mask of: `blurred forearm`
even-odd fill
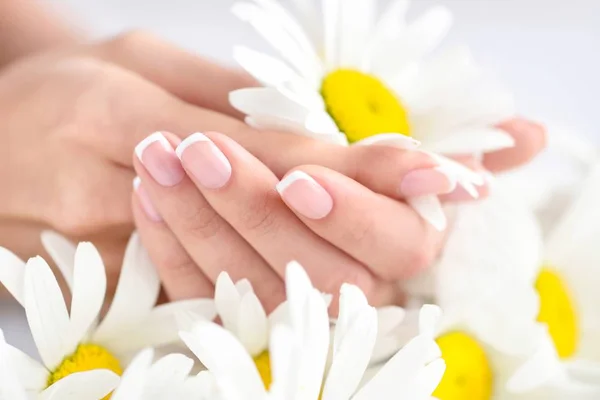
[[[51,10],[49,6],[42,1],[32,0],[0,0],[0,67],[20,57],[48,48],[76,41],[76,33],[70,26]]]

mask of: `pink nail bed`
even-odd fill
[[[135,149],[135,153],[148,172],[159,185],[166,187],[174,186],[181,182],[185,174],[185,172],[172,146],[162,133],[157,132],[152,134],[138,144]]]
[[[276,188],[282,198],[286,203],[290,207],[299,214],[307,218],[317,220],[326,217],[331,211],[333,207],[333,200],[329,193],[317,182],[310,176],[304,172],[300,171],[294,171],[277,184]]]
[[[223,153],[208,137],[201,133],[194,133],[180,143],[176,150],[177,155],[188,172],[199,184],[208,189],[218,189],[225,186],[231,177],[232,173],[232,168],[230,162]]]

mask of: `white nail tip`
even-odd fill
[[[177,147],[175,151],[178,158],[181,159],[183,152],[191,145],[198,142],[211,142],[211,140],[203,134],[199,132],[196,132],[189,136],[180,143]]]
[[[133,186],[134,190],[137,190],[139,187],[141,183],[141,179],[137,176],[133,179]]]
[[[297,170],[288,175],[283,179],[276,185],[276,190],[281,194],[290,186],[297,181],[302,180],[308,181],[318,185],[318,184],[311,176],[306,173],[302,171]]]
[[[433,169],[445,175],[448,180],[450,184],[450,188],[449,188],[448,192],[451,192],[455,190],[458,184],[458,180],[455,174],[449,173],[445,168],[441,167],[436,167]]]
[[[135,152],[140,161],[142,160],[142,155],[145,149],[150,145],[156,142],[160,142],[162,146],[166,149],[170,149],[172,148],[170,144],[164,135],[160,132],[155,132],[147,137],[138,144],[135,148]]]

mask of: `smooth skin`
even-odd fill
[[[247,75],[201,59],[145,33],[135,31],[106,41],[89,45],[77,44],[71,32],[55,21],[41,19],[37,28],[16,22],[0,34],[9,39],[26,30],[23,41],[0,40],[6,58],[0,62],[7,65],[0,72],[0,118],[3,122],[0,171],[0,244],[26,257],[40,253],[39,234],[42,229],[55,229],[75,240],[92,240],[98,245],[109,268],[109,278],[114,285],[126,240],[134,227],[134,213],[148,247],[161,250],[154,257],[171,298],[186,298],[204,294],[212,290],[216,268],[227,269],[244,262],[246,254],[258,254],[265,262],[252,279],[262,285],[262,277],[273,276],[273,293],[281,293],[280,278],[282,261],[293,257],[305,262],[310,270],[340,270],[339,275],[316,275],[316,285],[332,291],[344,279],[361,284],[379,303],[390,301],[396,294],[388,293],[386,279],[396,278],[423,266],[434,256],[440,239],[415,214],[394,199],[403,199],[397,188],[407,172],[435,166],[425,154],[378,146],[343,148],[280,132],[258,132],[244,124],[226,100],[230,90],[254,84]],[[257,170],[243,182],[255,182],[254,199],[268,199],[274,207],[265,207],[265,221],[277,221],[282,214],[280,238],[290,244],[291,254],[265,256],[270,250],[251,239],[248,227],[232,220],[233,215],[246,215],[248,208],[225,197],[211,196],[196,187],[193,201],[183,202],[170,192],[160,195],[131,156],[136,145],[152,131],[169,130],[171,144],[193,132],[219,131],[234,141],[217,134],[212,138],[232,164],[231,197],[240,173]],[[330,192],[335,204],[330,215],[318,222],[303,221],[286,207],[273,188],[277,181],[295,167],[301,167]],[[200,205],[200,209],[228,223],[230,236],[240,244],[211,255],[216,259],[211,266],[195,254],[191,256],[185,227],[171,229],[178,212],[190,213]],[[544,133],[540,126],[517,119],[503,127],[518,141],[515,149],[484,158],[484,167],[494,170],[512,168],[529,160],[543,147]],[[137,206],[132,214],[130,202],[134,167],[167,224],[155,223],[152,230],[163,234],[155,236],[147,234]],[[374,259],[358,246],[349,250],[343,240],[351,221],[356,242],[390,244],[400,237],[410,241],[397,249],[385,249]],[[207,277],[204,285],[168,285],[168,273],[181,282],[194,270]],[[402,209],[405,219],[397,222],[390,233],[390,224],[378,226],[391,204]],[[231,272],[235,279],[255,272],[247,270]],[[405,266],[397,270],[389,268],[400,260]],[[1,6],[18,5],[22,2],[8,0]],[[339,217],[350,211],[356,220]],[[219,267],[219,260],[228,257],[231,261]],[[360,209],[376,210],[379,214],[356,211]],[[253,225],[264,226],[260,219]],[[296,232],[286,240],[287,232]],[[187,189],[195,188],[188,182]]]

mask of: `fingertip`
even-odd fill
[[[496,172],[503,171],[518,167],[529,162],[534,158],[546,147],[547,141],[547,131],[544,125],[539,123],[521,118],[515,118],[498,126],[514,138],[515,142],[515,147],[484,155],[484,165],[488,170]]]

